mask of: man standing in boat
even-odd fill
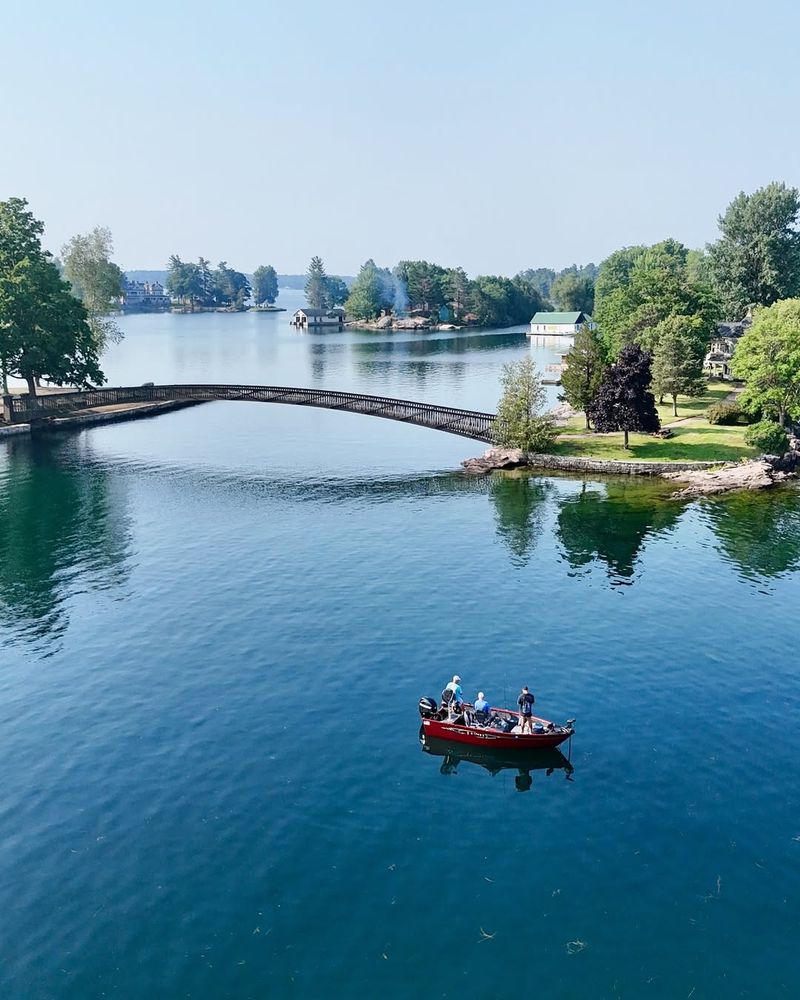
[[[532,717],[532,710],[535,699],[529,690],[527,686],[524,686],[518,699],[518,704],[520,712],[519,724],[521,733],[525,734],[526,726],[529,733],[533,734]]]
[[[445,690],[453,692],[450,704],[452,708],[459,708],[463,702],[463,692],[460,684],[461,678],[457,674],[453,676],[452,681],[447,684]]]

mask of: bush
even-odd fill
[[[750,426],[745,432],[744,437],[745,443],[766,454],[784,454],[788,443],[788,436],[783,427],[771,420],[763,420]]]
[[[707,410],[707,419],[710,424],[729,426],[750,422],[750,417],[737,403],[729,402],[721,402],[710,405]]]

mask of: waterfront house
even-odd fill
[[[125,279],[122,286],[122,294],[120,298],[120,304],[123,312],[146,312],[168,310],[172,302],[160,282],[142,282]]]
[[[591,316],[581,311],[571,312],[539,312],[535,313],[530,323],[529,336],[574,336],[582,325],[587,325],[592,329],[596,328]]]
[[[709,345],[709,350],[704,361],[704,367],[711,375],[725,379],[731,378],[730,363],[739,340],[746,331],[752,324],[752,311],[748,310],[747,315],[740,321],[720,323]]]
[[[343,308],[319,309],[307,307],[296,311],[293,315],[291,322],[296,328],[303,328],[324,326],[329,327],[333,326],[342,327],[345,319],[345,312]]]

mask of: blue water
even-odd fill
[[[671,502],[659,485],[544,477],[464,478],[457,463],[482,447],[445,434],[355,415],[260,404],[217,403],[148,420],[0,447],[0,774],[0,907],[3,942],[2,997],[474,997],[543,988],[551,998],[797,996],[800,840],[795,617],[800,591],[800,495],[794,490],[687,505]],[[530,351],[523,334],[296,334],[282,315],[126,317],[126,338],[105,360],[110,382],[221,380],[331,386],[491,409],[501,365]],[[531,770],[532,788],[520,793],[519,773],[425,754],[418,743],[417,699],[438,692],[456,670],[469,697],[482,688],[494,704],[514,700],[521,683],[531,684],[542,716],[577,719],[569,769]]]

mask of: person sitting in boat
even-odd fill
[[[520,712],[519,720],[520,732],[524,734],[526,730],[531,734],[533,733],[532,710],[535,700],[534,696],[530,692],[527,686],[523,686],[520,696],[518,698],[518,704]]]
[[[474,708],[476,720],[480,725],[485,725],[488,720],[490,709],[489,703],[486,700],[483,692],[478,692],[478,696],[474,703]]]
[[[442,695],[442,700],[451,710],[460,708],[463,703],[463,692],[460,684],[461,678],[457,674],[453,676],[452,681],[447,684]]]

